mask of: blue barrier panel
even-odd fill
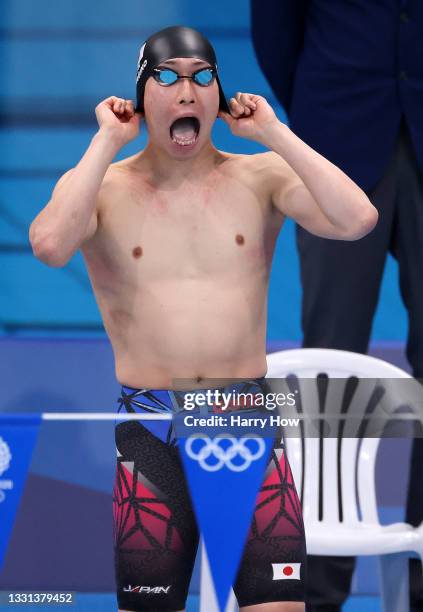
[[[263,437],[254,433],[245,435],[234,428],[225,428],[203,427],[192,435],[187,435],[187,431],[178,415],[175,420],[176,434],[180,437],[179,446],[198,524],[204,541],[219,608],[222,612],[226,606],[231,586],[234,583],[254,511],[258,492],[263,479],[265,469],[274,442],[271,437]]]
[[[32,414],[6,415],[2,414],[0,420],[0,569],[2,567],[17,511],[27,476],[32,454],[37,438],[42,415]]]

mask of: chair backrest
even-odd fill
[[[374,387],[386,383],[389,379],[412,378],[409,374],[391,364],[366,355],[330,349],[294,349],[267,354],[268,369],[267,378],[286,378],[297,385],[302,413],[307,416],[304,425],[312,423],[313,435],[307,435],[307,426],[303,427],[301,437],[285,437],[285,444],[295,483],[301,500],[305,522],[340,523],[350,525],[361,523],[378,523],[375,484],[375,463],[380,438],[357,435],[357,420],[365,415],[370,399],[374,403],[372,415],[377,414],[377,409],[386,418],[386,401],[379,409]],[[329,437],[316,430],[316,423],[321,423],[327,405],[332,415],[337,408],[342,426],[334,436]],[[354,390],[346,411],[344,402],[346,386],[355,382]],[[323,402],[319,387],[324,378],[326,388]],[[348,423],[348,415],[354,415],[355,419]]]

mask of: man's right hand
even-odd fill
[[[127,100],[113,96],[111,96],[98,104],[95,111],[100,130],[107,130],[108,134],[112,135],[118,142],[121,147],[138,136],[141,115],[135,112],[132,100]]]

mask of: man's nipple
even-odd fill
[[[132,254],[135,259],[137,259],[141,257],[143,253],[141,246],[137,246],[133,248],[132,253]]]

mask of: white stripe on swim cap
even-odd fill
[[[141,48],[139,53],[138,64],[138,68],[140,64],[144,53],[145,45],[146,47],[146,43],[145,41]]]
[[[144,51],[146,45],[146,41],[142,46],[140,50],[139,55],[137,67],[136,81],[138,84],[138,81],[147,63],[147,61],[146,60],[143,64],[142,62]]]

